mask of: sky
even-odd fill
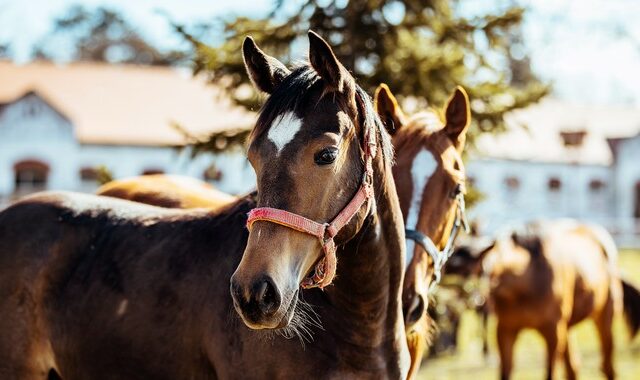
[[[554,86],[554,96],[576,102],[594,104],[628,104],[640,107],[640,8],[640,0],[461,0],[466,3],[465,11],[470,15],[483,13],[492,7],[499,9],[514,1],[527,8],[523,31],[526,46],[531,58],[534,72]],[[209,20],[215,16],[241,15],[266,18],[273,0],[84,0],[80,2],[88,7],[105,6],[121,11],[132,24],[139,27],[143,35],[159,46],[174,47],[180,45],[181,39],[172,32],[164,12],[172,19],[187,25]],[[79,0],[0,0],[0,43],[9,42],[12,46],[12,53],[20,61],[28,60],[33,45],[52,30],[52,22],[70,6],[78,4]]]

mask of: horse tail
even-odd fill
[[[634,338],[640,328],[640,290],[630,283],[624,280],[621,280],[623,292],[623,299],[624,313],[631,338]]]

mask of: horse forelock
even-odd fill
[[[295,67],[292,71],[268,98],[260,110],[257,122],[247,142],[249,145],[254,141],[270,131],[276,125],[278,120],[284,118],[287,114],[292,114],[300,118],[304,117],[302,108],[311,101],[313,96],[318,96],[316,103],[319,103],[327,97],[331,97],[332,101],[340,103],[340,108],[346,110],[353,108],[358,113],[354,124],[359,125],[358,132],[362,140],[363,130],[370,127],[376,134],[376,140],[384,158],[390,168],[393,158],[393,148],[390,137],[374,108],[372,100],[362,88],[356,84],[355,91],[351,94],[346,95],[333,92],[326,92],[323,80],[309,64],[305,63]]]
[[[455,148],[452,141],[443,133],[437,133],[443,130],[445,123],[442,113],[434,109],[428,109],[427,111],[421,112],[411,116],[406,125],[398,129],[394,137],[395,145],[399,149],[417,153],[423,149],[430,150],[432,154],[441,156],[443,164],[451,167],[456,166],[458,167],[457,171],[464,175],[464,167],[462,157]],[[448,160],[443,156],[451,154],[451,159]]]

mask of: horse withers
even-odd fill
[[[523,228],[515,230],[488,243],[475,242],[470,246],[459,247],[460,253],[447,269],[449,273],[476,275],[485,270],[490,278],[490,288],[489,301],[498,320],[497,339],[501,362],[501,378],[509,378],[513,364],[513,348],[519,332],[525,328],[532,328],[541,333],[547,345],[547,378],[553,378],[556,358],[563,358],[568,379],[575,379],[577,374],[576,352],[568,335],[568,328],[590,317],[595,323],[602,348],[602,371],[608,379],[614,378],[612,321],[616,311],[623,309],[632,337],[636,334],[640,326],[640,294],[637,288],[621,278],[617,266],[617,251],[612,238],[602,227],[585,224],[570,220],[531,222]]]
[[[0,376],[7,379],[38,379],[56,375],[65,379],[122,379],[341,378],[406,378],[409,365],[400,299],[404,268],[404,234],[401,214],[391,170],[392,150],[388,136],[369,99],[335,57],[329,46],[318,36],[310,32],[310,64],[290,70],[258,49],[251,39],[244,41],[243,52],[248,71],[257,87],[269,95],[250,141],[249,156],[258,178],[258,199],[243,198],[215,212],[208,210],[168,210],[115,199],[69,193],[43,193],[23,199],[0,213]],[[304,348],[289,336],[313,334]],[[256,202],[259,211],[246,216]]]

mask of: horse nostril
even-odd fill
[[[425,311],[425,305],[424,298],[420,295],[415,295],[413,298],[405,316],[406,324],[409,325],[416,323],[423,315]]]
[[[281,301],[280,295],[275,285],[271,279],[267,277],[254,285],[253,300],[256,304],[261,312],[266,315],[272,314],[279,309]]]
[[[234,305],[238,306],[240,303],[244,303],[244,299],[243,292],[241,285],[236,281],[234,277],[232,277],[230,283],[230,291]]]
[[[258,288],[256,294],[256,300],[260,300],[264,299],[267,294],[269,290],[269,283],[266,281],[262,281],[258,286]]]

